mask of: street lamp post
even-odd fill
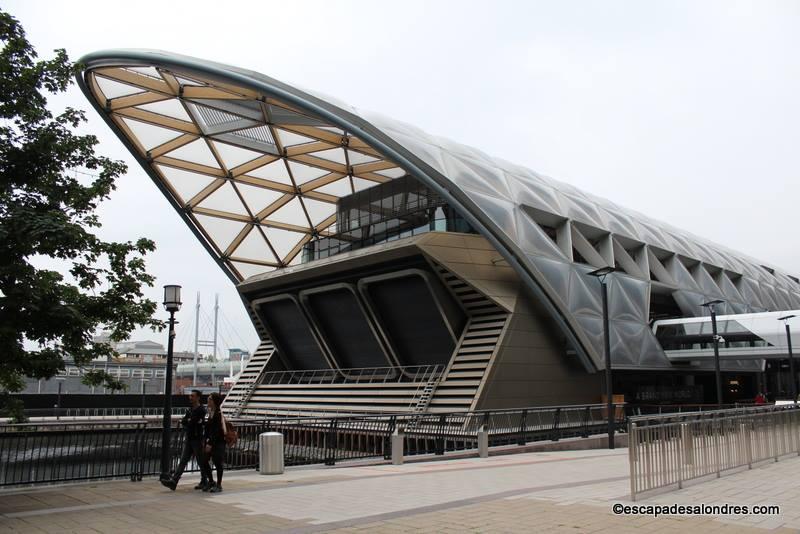
[[[797,402],[797,390],[796,377],[793,356],[790,325],[788,320],[797,316],[792,314],[784,316],[778,318],[779,321],[784,321],[787,339],[788,356],[790,373],[790,389],[792,397],[792,402]]]
[[[709,309],[712,323],[712,329],[714,353],[715,376],[717,403],[718,407],[721,407],[723,402],[722,385],[720,362],[719,349],[720,336],[718,335],[716,317],[715,305],[723,303],[725,301],[717,299],[700,304],[702,307],[706,307]]]
[[[170,439],[172,404],[172,381],[173,347],[175,335],[175,313],[180,309],[181,303],[180,294],[181,286],[175,285],[166,285],[164,288],[164,307],[170,313],[167,358],[167,362],[165,386],[165,394],[163,418],[162,443],[161,472],[160,479],[165,480],[170,478],[169,468],[170,464]]]
[[[143,378],[141,380],[141,385],[142,407],[142,415],[144,418],[145,414],[146,406],[145,400],[146,402],[146,396],[145,385],[148,381],[147,379]]]
[[[60,419],[61,403],[62,385],[65,379],[64,377],[57,377],[56,379],[58,384],[58,388],[56,408],[56,419],[58,420]]]
[[[606,276],[616,270],[614,267],[608,266],[589,272],[588,275],[597,277],[601,285],[603,316],[604,344],[605,380],[606,384],[607,412],[608,448],[615,449],[614,439],[615,425],[612,375],[609,324],[608,299],[607,291]]]

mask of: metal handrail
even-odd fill
[[[416,366],[399,366],[329,369],[293,370],[271,371],[263,373],[261,383],[262,385],[285,384],[295,384],[378,383],[427,381],[432,377],[441,375],[443,371],[443,365],[432,364]]]
[[[364,229],[376,225],[374,221],[354,229],[340,229],[334,228],[331,234],[309,241],[304,247],[303,262],[331,256],[383,243],[436,231],[443,231],[439,228],[445,228],[457,220],[467,222],[462,217],[452,217],[450,218],[439,218],[427,219],[424,224],[410,228],[401,226],[396,228],[391,228],[363,237],[356,237],[356,234],[364,231]],[[327,246],[320,246],[325,242]]]
[[[752,468],[753,464],[765,460],[777,460],[787,454],[800,454],[800,404],[763,406],[650,417],[631,417],[628,422],[630,484],[631,500],[645,492],[675,486],[682,489],[684,482],[712,475],[720,476],[722,472],[745,466]]]
[[[60,408],[54,407],[52,408],[30,409],[24,409],[25,416],[29,419],[49,420],[53,419],[57,420],[77,420],[91,418],[97,419],[145,417],[161,417],[163,414],[163,407],[83,407],[79,408],[67,407]],[[172,416],[174,417],[183,415],[188,407],[173,406],[172,411]]]
[[[695,420],[712,419],[734,415],[762,413],[790,408],[794,405],[778,405],[768,404],[766,405],[751,405],[745,406],[727,405],[732,407],[724,408],[654,414],[632,415],[627,416],[629,421],[635,423],[639,426],[654,424],[662,424],[673,421],[677,421],[684,422],[688,420]]]
[[[226,449],[226,466],[233,468],[254,468],[258,462],[258,436],[267,430],[284,434],[284,456],[286,465],[322,463],[333,464],[338,461],[391,456],[392,433],[403,429],[405,454],[443,454],[448,451],[476,449],[479,430],[488,433],[490,446],[524,444],[533,441],[556,440],[606,432],[608,411],[605,405],[551,406],[449,413],[342,415],[323,417],[296,416],[262,419],[231,419],[240,435],[236,446]],[[160,473],[161,425],[155,420],[133,419],[115,422],[101,421],[52,421],[38,424],[0,425],[0,486],[128,476],[133,480]],[[186,434],[175,427],[170,448],[171,464],[176,466]],[[619,429],[624,415],[621,410],[612,409]],[[415,423],[411,429],[408,424],[412,419]]]

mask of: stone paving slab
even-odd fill
[[[332,532],[639,532],[798,532],[800,524],[800,460],[791,458],[646,499],[635,504],[701,503],[751,505],[761,503],[781,505],[780,516],[662,517],[614,515],[610,506],[616,502],[629,504],[626,449],[544,452],[410,464],[288,469],[283,475],[266,477],[252,472],[226,473],[223,494],[210,495],[192,490],[197,476],[186,476],[175,493],[163,488],[157,480],[96,482],[66,486],[0,491],[0,531],[21,532],[285,532],[289,533]]]

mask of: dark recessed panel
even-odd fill
[[[272,297],[257,304],[257,311],[268,329],[279,351],[290,369],[326,369],[331,367],[324,355],[298,303],[290,296],[283,297]]]
[[[426,281],[419,275],[412,274],[404,277],[371,281],[364,285],[382,328],[388,338],[401,365],[411,365],[446,364],[450,359],[455,346],[455,341],[443,318],[440,307],[434,298]]]
[[[341,368],[385,367],[390,365],[385,353],[370,324],[353,290],[343,284],[336,287],[324,288],[301,293],[302,302],[310,312],[324,342]]]

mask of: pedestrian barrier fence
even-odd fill
[[[640,416],[628,418],[628,432],[631,499],[651,490],[673,487],[682,488],[685,482],[709,476],[719,477],[725,471],[745,467],[752,468],[753,464],[767,460],[777,461],[780,457],[791,454],[800,455],[800,405],[752,407],[688,413]]]
[[[226,469],[254,469],[258,467],[260,433],[277,431],[283,435],[285,465],[320,464],[332,465],[338,462],[368,458],[391,458],[391,435],[396,432],[402,435],[404,455],[441,454],[450,451],[478,449],[478,431],[486,432],[489,446],[524,444],[529,442],[587,436],[605,432],[607,428],[607,405],[534,407],[523,409],[424,414],[390,414],[326,417],[297,417],[262,420],[248,419],[233,420],[239,435],[237,445],[226,449]],[[0,486],[124,477],[136,480],[160,473],[161,445],[161,426],[157,420],[140,419],[109,421],[92,420],[48,422],[0,425]],[[173,471],[180,457],[185,433],[174,427],[171,434],[170,455]],[[612,410],[618,431],[625,428],[624,409]],[[191,464],[186,471],[198,470],[197,464]]]
[[[718,411],[721,409],[727,409],[753,407],[753,403],[746,404],[742,403],[728,404],[650,404],[637,403],[626,405],[626,411],[629,417],[644,415],[657,415],[666,414],[673,415],[677,413],[688,413],[714,411]]]
[[[90,419],[113,420],[128,418],[162,417],[163,413],[163,407],[102,407],[64,408],[52,407],[54,408],[25,409],[23,414],[32,422],[40,422],[46,420],[81,420]],[[173,406],[172,411],[173,417],[181,417],[186,411],[186,406]]]

